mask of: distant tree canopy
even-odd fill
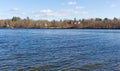
[[[13,16],[12,21],[18,21],[22,19],[19,17],[14,17]]]
[[[11,19],[0,20],[0,28],[87,28],[102,29],[119,29],[120,27],[120,19],[119,19],[115,17],[112,19],[106,18],[102,19],[100,18],[96,18],[94,19],[95,18],[87,19],[81,19],[77,20],[75,17],[74,20],[59,20],[61,21],[54,20],[50,21],[46,20],[33,20],[28,17],[24,18],[26,19],[20,19],[22,18],[18,17],[15,16]]]

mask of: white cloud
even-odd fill
[[[47,10],[42,10],[35,12],[34,11],[34,16],[39,17],[65,17],[77,15],[88,14],[88,12],[84,11],[76,11],[73,9],[67,9],[58,11],[54,11],[50,9],[45,9]]]
[[[49,9],[45,9],[47,10],[42,10],[39,12],[44,13],[52,13],[53,11]]]
[[[117,5],[115,4],[111,4],[110,7],[113,8],[117,7]]]
[[[79,15],[84,14],[88,14],[88,12],[86,11],[79,11],[72,9],[65,9],[67,10],[63,10],[59,13],[61,14],[61,13],[66,15],[67,16]]]
[[[68,2],[68,5],[76,5],[77,3],[78,2],[74,2],[70,1],[72,2]]]
[[[80,6],[76,6],[75,9],[81,9],[86,7]]]
[[[88,12],[86,11],[76,11],[73,13],[78,14],[80,15],[81,14],[88,14]]]
[[[26,13],[21,11],[19,8],[13,8],[9,10],[10,14],[15,15],[19,15],[26,16]]]
[[[15,12],[19,12],[21,10],[18,8],[13,8],[8,11]]]
[[[67,5],[76,5],[78,3],[74,1],[71,1],[66,3],[61,3],[61,5],[64,5],[62,6]]]
[[[38,15],[44,17],[56,16],[58,14],[53,11],[54,10],[48,9],[43,9],[45,10],[41,10],[34,13],[35,15],[36,13],[36,17]]]

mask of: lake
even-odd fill
[[[100,29],[0,29],[0,71],[120,71],[120,30]]]

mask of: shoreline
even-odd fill
[[[99,30],[120,30],[120,28],[0,28],[1,29],[84,29],[82,30],[86,29],[91,30],[96,30],[94,29]]]

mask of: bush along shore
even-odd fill
[[[50,21],[46,20],[33,20],[28,17],[24,19],[22,19],[19,17],[14,17],[11,19],[6,19],[2,20],[1,18],[0,23],[0,28],[78,28],[85,29],[83,28],[88,29],[120,29],[120,19],[116,18],[110,19],[106,18],[102,19],[101,18],[97,18],[91,19],[93,18],[89,19],[84,19],[76,20],[76,18],[73,19],[75,20],[58,20],[60,21],[54,20]]]

